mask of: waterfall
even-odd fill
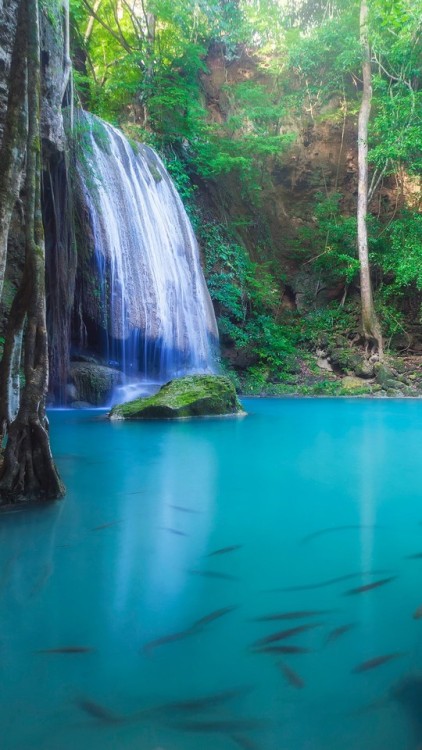
[[[96,294],[100,297],[104,328],[106,332],[103,353],[109,364],[123,370],[129,380],[165,382],[174,377],[215,371],[215,355],[218,344],[218,332],[212,305],[201,268],[197,241],[182,202],[160,158],[150,147],[128,141],[121,132],[94,116],[84,113],[80,117],[79,126],[83,134],[77,160],[77,167],[93,240],[99,284]]]

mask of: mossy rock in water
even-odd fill
[[[194,375],[173,380],[166,384],[153,396],[146,398],[142,398],[120,405],[115,406],[110,413],[110,419],[168,419],[220,415],[240,414],[244,412],[237,396],[233,384],[226,377],[206,375]]]

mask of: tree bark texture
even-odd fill
[[[13,302],[5,344],[5,356],[1,363],[0,386],[1,408],[3,419],[7,427],[7,442],[0,477],[0,502],[13,502],[19,500],[55,499],[64,495],[64,487],[59,477],[51,454],[45,405],[48,383],[48,353],[46,319],[45,278],[45,254],[40,195],[41,183],[40,97],[41,87],[39,15],[38,0],[22,0],[26,5],[27,71],[28,134],[26,150],[24,205],[25,237],[25,264],[22,282]],[[22,390],[18,413],[10,424],[10,396],[13,383],[13,362],[16,358],[16,349],[26,319],[23,350],[25,384]]]
[[[27,5],[26,0],[20,0],[18,8],[18,17],[9,75],[10,80],[6,119],[0,153],[0,299],[2,294],[6,266],[9,231],[13,210],[20,191],[22,170],[25,153],[27,136],[27,104],[26,100],[27,82],[27,54],[26,45]]]
[[[372,93],[370,51],[368,35],[368,8],[366,0],[361,0],[360,17],[360,38],[362,53],[362,65],[363,87],[362,98],[358,121],[358,191],[357,224],[358,250],[360,266],[360,277],[362,320],[363,332],[368,345],[382,357],[383,349],[381,329],[374,307],[369,261],[367,225],[368,191],[368,127],[371,108]]]

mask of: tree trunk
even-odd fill
[[[26,326],[24,342],[24,368],[25,382],[17,415],[8,428],[7,443],[0,478],[0,496],[2,501],[53,499],[63,496],[65,491],[55,467],[50,448],[45,405],[48,383],[48,356],[45,299],[45,254],[40,195],[41,179],[40,106],[40,44],[38,0],[28,0],[26,30],[28,45],[27,61],[28,65],[28,137],[26,153],[25,198],[25,267],[21,286],[17,294],[17,301],[11,317],[8,334],[18,339],[23,326],[24,311],[26,311]],[[7,341],[10,362],[9,377],[16,348]],[[6,379],[2,361],[2,382]]]
[[[23,334],[27,305],[26,301],[28,281],[26,273],[24,273],[20,286],[13,300],[9,315],[7,324],[3,354],[0,367],[0,445],[7,434],[9,425],[17,415],[20,397],[20,393],[16,394],[14,390],[16,379],[16,366],[20,367]]]
[[[9,78],[10,82],[5,126],[0,154],[0,299],[2,294],[6,265],[9,230],[12,214],[20,189],[21,175],[27,137],[27,118],[26,95],[27,85],[26,46],[27,42],[26,29],[26,0],[20,0],[15,38],[13,47]]]
[[[362,319],[363,332],[367,343],[382,359],[383,350],[381,328],[374,307],[369,262],[367,228],[368,187],[368,126],[370,114],[372,94],[370,53],[368,35],[368,11],[367,0],[361,0],[360,17],[360,37],[362,57],[363,91],[358,123],[358,196],[357,219],[358,252],[359,254]]]

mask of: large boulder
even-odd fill
[[[166,384],[153,396],[134,400],[125,404],[115,406],[110,413],[110,419],[168,419],[220,415],[239,414],[243,413],[242,407],[237,397],[233,384],[225,377],[209,375],[196,375],[175,379]]]
[[[87,362],[72,362],[70,369],[70,378],[72,386],[71,393],[71,400],[79,402],[88,402],[89,405],[100,406],[107,405],[110,401],[115,386],[121,385],[124,380],[124,376],[121,371],[101,365]]]
[[[370,362],[358,351],[353,349],[349,346],[340,346],[336,345],[328,348],[329,360],[335,370],[346,374],[368,379],[374,377],[374,364]]]
[[[401,390],[403,387],[403,382],[397,378],[397,374],[391,368],[382,363],[377,362],[375,366],[376,376],[376,382],[384,389],[388,391]]]

